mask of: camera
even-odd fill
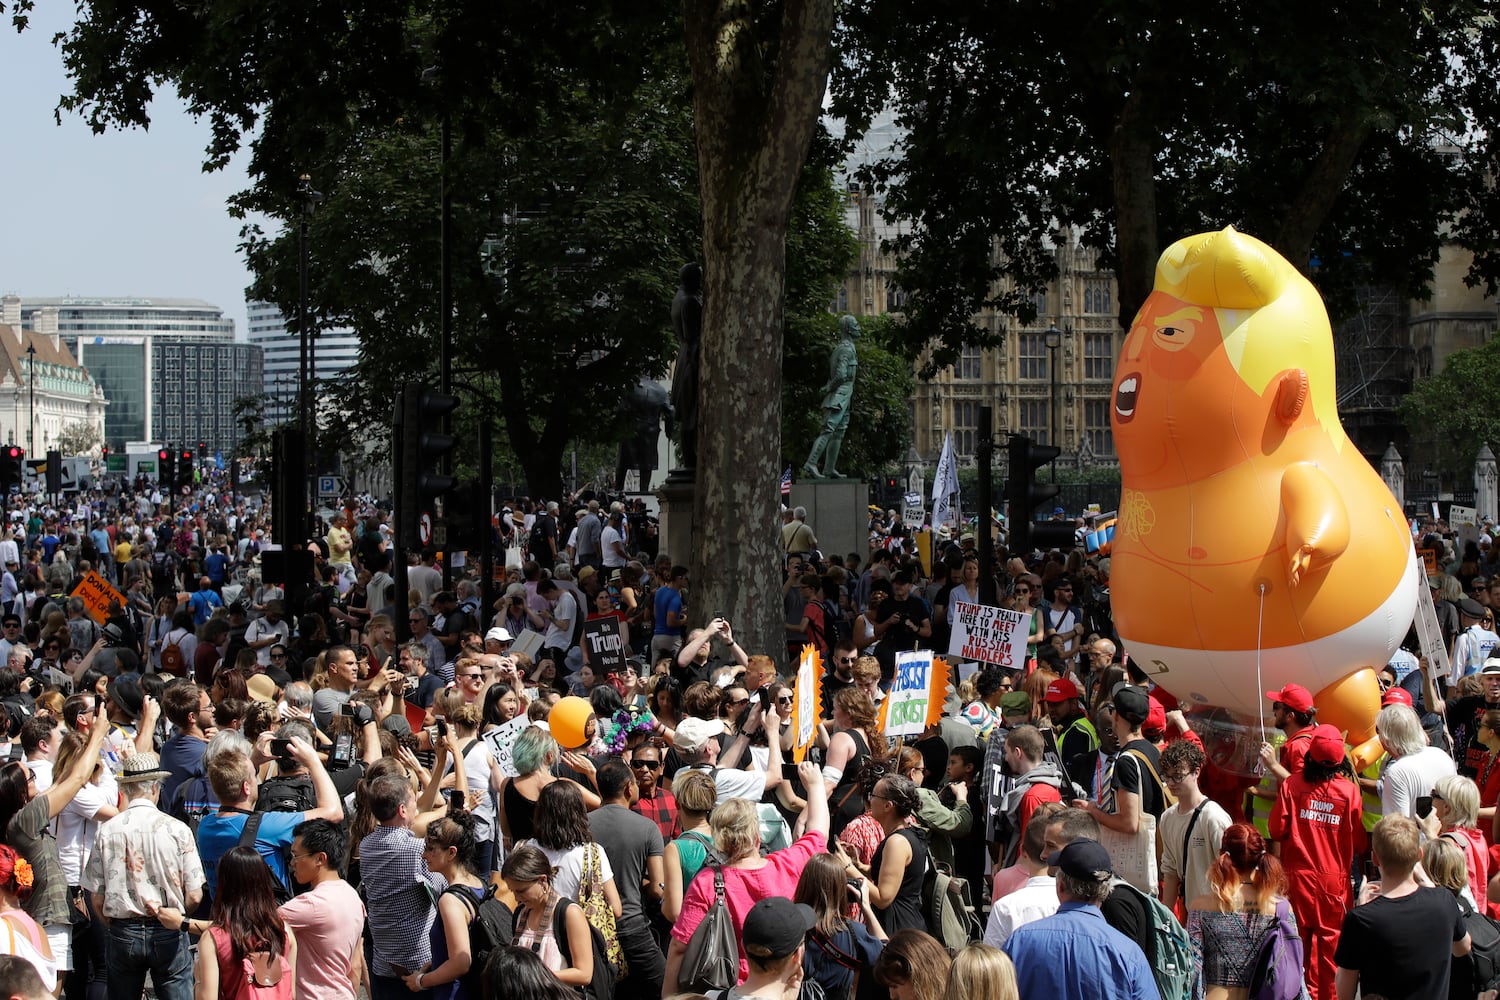
[[[270,742],[270,746],[272,755],[278,758],[285,759],[291,759],[291,741],[288,739],[273,738]]]

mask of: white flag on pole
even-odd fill
[[[935,527],[946,523],[956,525],[960,524],[959,511],[960,502],[956,463],[954,452],[952,435],[951,431],[946,434],[935,476],[932,495],[932,523]]]

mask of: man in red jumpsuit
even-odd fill
[[[1317,726],[1308,744],[1303,767],[1280,784],[1269,821],[1270,837],[1280,843],[1280,857],[1289,885],[1289,898],[1304,946],[1307,986],[1311,1000],[1335,1000],[1335,951],[1342,922],[1349,904],[1351,863],[1356,851],[1364,851],[1366,836],[1362,823],[1360,792],[1346,759],[1341,732],[1326,724]]]

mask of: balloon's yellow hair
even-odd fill
[[[1337,415],[1334,358],[1331,331],[1322,300],[1311,284],[1270,246],[1229,226],[1220,231],[1195,235],[1175,242],[1159,257],[1154,289],[1195,305],[1214,308],[1218,319],[1227,357],[1240,378],[1255,392],[1263,395],[1273,378],[1287,369],[1301,368],[1308,376],[1312,414],[1339,450],[1346,439]]]

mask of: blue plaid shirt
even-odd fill
[[[404,827],[379,826],[361,841],[359,853],[360,870],[374,952],[373,976],[398,976],[393,964],[412,972],[421,969],[431,961],[429,933],[436,908],[434,900],[446,886],[444,878],[430,872],[423,858],[423,842]]]

